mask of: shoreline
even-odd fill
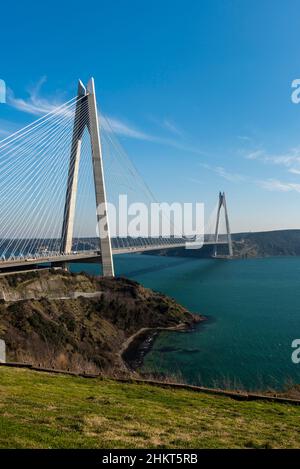
[[[149,353],[152,348],[154,343],[160,332],[166,331],[171,332],[192,332],[196,325],[206,321],[207,317],[192,313],[192,319],[190,323],[180,323],[175,326],[163,327],[148,327],[142,328],[126,339],[121,348],[119,355],[126,368],[134,372],[142,366],[146,354]]]

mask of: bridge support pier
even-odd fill
[[[228,214],[225,195],[225,192],[219,192],[219,201],[217,213],[216,227],[215,230],[215,241],[216,243],[218,242],[219,232],[219,228],[220,212],[223,205],[225,215],[226,230],[227,234],[228,244],[229,257],[232,257],[233,255],[232,241],[230,228]],[[213,256],[215,257],[217,256],[217,243],[215,246],[214,248],[214,252]]]
[[[82,136],[86,127],[89,131],[91,144],[93,172],[96,203],[97,220],[97,224],[100,241],[103,275],[106,276],[114,276],[114,270],[110,235],[108,219],[106,195],[101,147],[96,97],[95,90],[94,80],[92,77],[88,83],[87,88],[79,80],[78,91],[73,130],[66,195],[62,230],[61,253],[66,254],[71,253],[73,236],[78,179]]]
[[[107,209],[106,194],[101,146],[96,98],[94,80],[92,77],[87,86],[88,95],[87,96],[88,102],[89,118],[88,125],[91,141],[93,166],[94,182],[97,211],[97,223],[100,240],[100,244],[102,260],[103,276],[114,276],[114,271],[109,224]]]
[[[61,241],[61,253],[70,253],[72,249],[73,231],[74,225],[76,201],[78,181],[78,175],[79,167],[82,136],[85,128],[84,109],[86,106],[86,99],[84,98],[86,94],[86,90],[81,81],[79,81],[76,107],[74,121],[70,156],[65,203]]]

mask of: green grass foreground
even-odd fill
[[[260,401],[237,401],[228,397],[219,396],[178,389],[168,389],[142,384],[124,384],[109,380],[89,379],[64,375],[54,375],[21,369],[0,367],[0,448],[7,448],[227,448],[266,448],[300,448],[299,422],[300,418],[300,406]]]

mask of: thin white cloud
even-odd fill
[[[118,119],[114,117],[105,116],[103,115],[104,119],[102,119],[101,126],[108,132],[113,132],[119,135],[142,140],[148,140],[150,141],[154,139],[151,135],[149,135]]]
[[[300,174],[300,148],[296,147],[283,154],[270,154],[263,150],[258,150],[245,154],[246,159],[253,160],[257,160],[266,163],[284,167],[288,169],[289,172],[296,174]]]
[[[46,82],[46,77],[42,77],[36,85],[28,90],[29,95],[27,99],[20,98],[16,98],[13,91],[10,89],[8,89],[7,96],[7,104],[20,111],[39,116],[52,112],[58,107],[62,105],[62,101],[58,101],[57,99],[48,99],[40,97],[40,92],[42,85]]]
[[[164,138],[156,137],[154,137],[152,141],[156,143],[164,145],[175,148],[175,149],[180,150],[184,152],[191,153],[201,156],[205,155],[205,152],[204,152],[197,147],[185,143],[179,142],[176,140]]]
[[[198,154],[199,155],[204,155],[204,153],[198,148],[185,143],[184,142],[168,138],[160,137],[148,134],[138,129],[132,125],[124,122],[117,118],[108,116],[104,116],[102,113],[102,125],[101,123],[103,129],[108,132],[112,132],[118,135],[136,139],[141,140],[152,142],[158,144],[175,148],[175,149],[190,153]]]
[[[260,187],[264,189],[269,191],[284,192],[288,192],[293,191],[300,192],[300,184],[288,182],[283,182],[279,180],[275,179],[267,179],[269,180],[264,180],[256,181],[256,184]]]
[[[213,172],[219,176],[233,183],[244,182],[251,184],[254,184],[262,189],[269,191],[284,192],[290,192],[292,191],[300,193],[300,184],[292,182],[284,182],[277,179],[255,180],[238,173],[230,172],[224,168],[220,166],[213,166],[206,164],[201,164],[202,167],[209,170]],[[200,183],[200,181],[193,179],[189,179],[193,182],[197,182]],[[296,174],[300,174],[300,172]]]
[[[219,176],[231,182],[241,182],[246,180],[244,179],[246,179],[244,175],[226,170],[224,167],[220,166],[213,166],[206,164],[201,164],[202,167],[209,170],[213,172]]]
[[[139,129],[135,126],[118,118],[105,115],[101,115],[105,118],[101,122],[102,128],[108,132],[112,132],[119,136],[155,143],[175,148],[182,151],[196,154],[203,155],[203,152],[198,148],[177,140],[176,139],[160,137],[149,134]],[[19,111],[38,116],[41,116],[52,112],[63,104],[62,99],[58,100],[57,98],[46,98],[41,96],[41,86],[46,82],[46,77],[42,77],[40,81],[35,86],[28,90],[28,99],[14,97],[15,96],[12,90],[8,90],[8,104]],[[172,121],[165,119],[163,122],[165,127],[175,134],[180,132]]]
[[[8,93],[8,104],[19,111],[38,116],[44,115],[54,111],[63,104],[62,101],[59,101],[52,99],[41,98],[38,94],[36,89],[30,93],[28,99],[16,98],[10,89]],[[154,140],[154,138],[139,130],[129,124],[122,121],[114,117],[102,116],[106,118],[101,121],[102,127],[108,132],[113,132],[118,135],[141,140]],[[38,89],[41,88],[39,84]]]
[[[247,141],[247,142],[252,140],[251,137],[244,135],[238,135],[237,137],[238,139],[243,141]]]
[[[200,179],[190,178],[191,177],[187,178],[188,181],[201,185],[203,185],[204,181],[198,180]]]
[[[174,121],[173,119],[167,118],[160,119],[160,118],[152,116],[149,116],[150,121],[152,122],[161,129],[165,130],[174,135],[178,137],[184,137],[184,133]]]
[[[182,136],[183,134],[183,133],[174,122],[169,119],[164,119],[162,123],[163,127],[169,131],[170,132],[178,136]]]
[[[250,152],[245,155],[245,158],[251,160],[255,160],[262,159],[264,155],[264,152],[261,150],[255,150]]]
[[[244,180],[245,179],[243,175],[236,173],[229,172],[222,167],[220,166],[219,166],[215,168],[215,172],[221,177],[222,177],[227,180],[233,182],[240,182]]]
[[[300,169],[292,168],[291,168],[287,171],[293,174],[300,175]]]
[[[25,100],[21,98],[15,98],[12,92],[9,92],[8,97],[8,104],[9,104],[16,109],[20,110],[20,111],[39,116],[46,114],[55,110],[60,104],[55,104],[51,103],[44,99],[37,100],[33,99]]]
[[[40,81],[33,87],[28,92],[29,95],[27,99],[20,98],[16,98],[12,90],[8,90],[8,104],[19,111],[38,116],[44,115],[54,111],[63,104],[63,101],[56,98],[49,98],[41,97],[40,93],[42,85],[46,82],[46,77],[42,77]],[[114,132],[119,135],[142,140],[152,140],[152,137],[130,125],[114,117],[104,116],[102,123],[103,127],[108,132]]]

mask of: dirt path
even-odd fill
[[[101,290],[96,292],[73,292],[66,296],[58,296],[46,295],[47,300],[68,300],[77,299],[81,297],[88,298],[99,298],[102,294]],[[11,300],[7,300],[4,298],[5,302],[8,303],[13,303],[22,301],[35,300],[40,300],[46,296],[44,295],[40,295],[42,296],[35,295],[37,296],[27,296],[23,298],[19,298]]]

